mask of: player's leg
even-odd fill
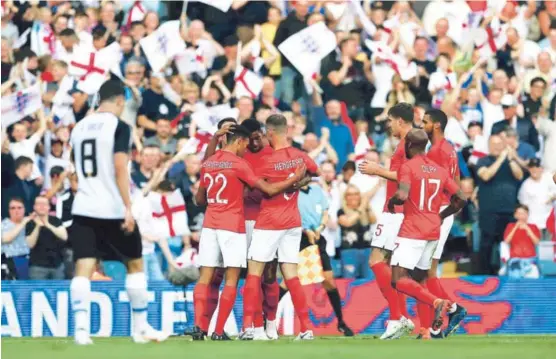
[[[195,314],[195,327],[191,333],[193,340],[203,340],[208,332],[209,324],[210,319],[207,314],[207,309],[209,306],[209,288],[215,275],[215,270],[223,266],[223,259],[217,239],[217,234],[216,230],[209,228],[202,228],[201,237],[199,243],[199,253],[197,259],[197,263],[201,266],[200,273],[200,277],[195,286],[193,295]]]
[[[266,320],[265,331],[268,338],[273,340],[278,339],[278,336],[276,318],[277,310],[280,298],[280,287],[277,280],[277,271],[278,263],[276,259],[271,262],[266,264],[262,280],[262,287],[263,301],[262,306],[264,315]]]
[[[262,295],[261,290],[262,276],[266,263],[271,262],[274,258],[278,245],[281,231],[273,230],[264,230],[254,229],[252,239],[248,252],[248,274],[245,282],[244,295],[244,331],[240,335],[240,340],[252,340],[254,337],[254,331],[253,327],[255,314],[262,312]]]
[[[318,242],[319,255],[320,255],[323,271],[324,280],[322,284],[325,290],[338,321],[337,327],[340,332],[349,337],[354,335],[353,331],[347,325],[344,321],[342,307],[341,298],[334,279],[330,257],[326,251],[326,239],[322,235]]]
[[[70,288],[71,305],[74,318],[75,330],[75,343],[81,345],[93,344],[90,338],[90,308],[91,286],[90,279],[96,267],[98,253],[97,246],[94,220],[79,216],[75,216],[73,221],[70,242],[74,251],[75,265],[74,277],[71,281]]]
[[[428,278],[426,282],[426,285],[429,291],[438,297],[449,300],[452,302],[451,306],[448,311],[448,318],[449,322],[444,334],[447,336],[455,332],[467,314],[467,310],[453,301],[451,296],[445,291],[437,275],[438,265],[442,255],[445,244],[447,240],[454,221],[454,216],[452,215],[444,219],[441,226],[441,232],[438,244],[432,257],[432,262],[431,267],[428,272]],[[442,211],[445,208],[441,208]]]
[[[205,315],[207,323],[210,323],[217,307],[220,293],[220,287],[223,280],[225,271],[224,268],[214,268],[214,273],[210,282],[208,286],[208,291],[206,308]]]
[[[293,228],[285,231],[281,237],[278,249],[278,260],[285,283],[290,293],[295,310],[300,322],[300,333],[296,339],[299,340],[309,340],[313,339],[313,332],[309,328],[309,321],[308,308],[304,291],[298,277],[297,267],[299,258],[299,251],[302,232],[302,228]]]
[[[217,230],[217,240],[222,254],[223,264],[226,269],[224,288],[219,303],[219,310],[217,318],[215,330],[211,338],[213,340],[231,340],[224,332],[224,326],[233,308],[237,293],[237,286],[241,273],[241,269],[246,267],[247,245],[246,235],[243,233],[239,233],[223,230]]]
[[[423,270],[428,270],[430,266],[430,260],[437,243],[433,241],[415,240],[404,238],[398,238],[397,242],[398,246],[393,253],[391,262],[392,266],[392,282],[396,289],[435,309],[435,316],[431,329],[438,330],[442,324],[442,315],[448,308],[449,302],[435,296],[431,293],[423,286],[409,276],[407,272],[413,270],[417,267]]]

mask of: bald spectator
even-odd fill
[[[440,39],[442,39],[448,36],[449,24],[449,23],[448,19],[444,18],[439,18],[441,19],[438,19],[435,25],[435,29],[436,35],[432,36],[431,39],[432,39],[436,42]]]
[[[497,273],[500,266],[497,255],[493,254],[493,248],[497,247],[503,239],[503,234],[507,224],[512,220],[514,209],[517,203],[517,193],[519,184],[523,177],[523,171],[513,156],[513,153],[506,148],[503,139],[497,135],[492,135],[489,140],[489,155],[480,159],[477,164],[478,171],[479,225],[481,233],[480,250],[481,274],[493,275]]]
[[[522,39],[516,29],[511,27],[506,30],[507,42],[505,46],[500,50],[496,54],[498,64],[498,68],[503,69],[509,76],[522,75],[527,70],[535,67],[536,60],[541,50],[538,44],[527,39]]]

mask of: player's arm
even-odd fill
[[[227,122],[218,130],[210,140],[207,146],[203,160],[204,161],[206,160],[216,152],[216,150],[221,138],[227,134],[232,132],[233,128],[236,124],[232,122]]]
[[[391,171],[387,169],[382,167],[378,164],[373,162],[363,161],[358,167],[361,173],[369,175],[376,175],[385,179],[392,181],[397,181],[397,171]]]
[[[273,196],[280,193],[285,191],[293,187],[295,183],[299,182],[305,175],[306,169],[305,165],[297,167],[296,171],[293,176],[287,178],[286,180],[274,183],[270,183],[261,178],[257,179],[253,185],[253,187],[260,190],[269,196]]]
[[[487,182],[491,180],[493,176],[497,173],[500,168],[502,164],[506,159],[508,155],[508,151],[504,150],[500,156],[498,156],[498,157],[492,165],[479,168],[478,172],[477,173],[480,178],[485,182]]]
[[[456,182],[452,179],[448,177],[446,182],[445,189],[447,193],[452,195],[450,199],[450,203],[448,207],[443,210],[440,215],[442,221],[447,217],[460,211],[464,206],[466,201],[465,197],[463,193]]]
[[[194,197],[194,201],[196,205],[201,206],[205,206],[207,203],[207,189],[204,184],[205,170],[204,168],[201,168],[199,184],[199,187]]]
[[[126,210],[126,218],[124,223],[127,231],[132,231],[134,226],[134,221],[132,220],[131,209],[130,186],[130,180],[128,171],[129,153],[129,148],[131,137],[131,131],[130,126],[119,120],[117,127],[116,126],[113,154],[116,182],[118,189]]]
[[[388,209],[390,213],[395,213],[395,206],[404,204],[408,197],[410,188],[410,184],[408,183],[400,182],[398,186],[398,189],[394,195],[389,199],[388,204]]]
[[[293,185],[293,189],[298,189],[303,187],[311,183],[312,179],[312,176],[306,174],[304,178],[303,178],[298,182]]]

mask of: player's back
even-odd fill
[[[400,184],[409,182],[410,186],[408,197],[404,205],[404,220],[400,229],[399,237],[428,240],[436,240],[439,238],[441,221],[439,216],[440,208],[442,204],[442,196],[445,190],[451,193],[457,192],[457,186],[446,170],[429,158],[422,155],[418,155],[405,163],[400,169],[398,173],[398,180]]]
[[[99,219],[123,219],[125,215],[125,208],[116,182],[114,160],[114,153],[121,151],[128,152],[130,145],[130,127],[112,113],[97,112],[86,117],[77,124],[72,131],[71,140],[76,172],[78,177],[78,189],[73,203],[72,214]]]
[[[405,139],[401,139],[401,140],[397,146],[394,153],[391,158],[389,170],[397,172],[406,160],[405,147]],[[386,181],[386,198],[388,199],[392,197],[395,193],[397,191],[398,185],[396,181]],[[401,206],[395,206],[395,213],[403,213],[403,207]],[[384,205],[383,212],[389,212],[387,207],[388,201],[386,200]]]
[[[245,184],[252,186],[256,179],[253,171],[248,163],[243,159],[228,151],[220,150],[203,162],[201,170],[201,186],[207,189],[207,208],[203,225],[204,228],[208,228],[226,230],[239,233],[245,233],[245,226],[244,205],[243,201]]]
[[[258,214],[259,214],[261,202],[263,197],[263,193],[257,189],[249,189],[246,193],[244,199],[245,220],[250,221],[248,220],[256,221]],[[260,151],[255,153],[248,151],[246,151],[243,157],[251,166],[256,172],[256,169],[264,165],[264,163],[267,159],[273,152],[273,148],[269,146],[265,146]]]
[[[297,203],[298,190],[293,190],[276,195],[272,197],[263,197],[260,212],[255,227],[256,229],[275,230],[287,229],[301,227],[301,220]],[[294,176],[296,169],[304,163],[307,168],[307,173],[317,173],[318,167],[314,162],[306,153],[292,147],[288,147],[279,150],[275,150],[272,154],[266,157],[264,164],[260,167],[256,168],[256,174],[272,183],[283,181],[290,177]]]
[[[426,157],[432,160],[441,167],[446,170],[452,179],[456,180],[460,175],[458,160],[456,152],[453,146],[445,139],[436,144],[432,146],[429,150]],[[449,197],[442,193],[442,206],[448,205],[450,201]]]

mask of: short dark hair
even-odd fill
[[[412,105],[408,103],[402,102],[395,105],[388,110],[388,116],[395,118],[401,118],[404,122],[409,123],[413,123],[414,115],[414,110]]]
[[[9,199],[8,204],[13,201],[18,202],[24,205],[25,205],[25,202],[23,198],[19,197],[13,197]]]
[[[227,143],[230,144],[234,142],[235,140],[240,139],[248,139],[250,135],[250,134],[249,130],[242,125],[237,125],[232,127],[232,132],[227,134],[226,137]]]
[[[22,62],[23,61],[27,58],[32,58],[37,57],[36,53],[33,51],[28,47],[25,47],[14,53],[14,59],[16,63]]]
[[[348,161],[343,165],[342,170],[342,172],[345,172],[351,170],[356,171],[356,165],[354,161]]]
[[[92,36],[95,41],[104,37],[107,31],[107,29],[102,25],[97,25],[92,31]]]
[[[64,168],[61,166],[53,166],[50,170],[49,174],[51,178],[52,177],[61,175],[64,171]]]
[[[251,134],[258,131],[261,131],[262,128],[260,122],[255,119],[247,119],[241,123],[242,126],[246,128],[249,132]]]
[[[266,104],[261,104],[257,110],[257,111],[262,110],[272,110],[272,107]]]
[[[217,128],[220,129],[225,125],[223,124],[230,123],[237,123],[237,122],[234,118],[230,117],[228,117],[219,121],[217,125]]]
[[[105,101],[111,101],[120,96],[125,96],[125,89],[123,83],[119,80],[108,80],[102,84],[98,92],[99,96],[99,102],[101,103]]]
[[[287,127],[287,121],[286,117],[281,114],[272,114],[267,118],[266,122],[266,126],[267,128],[271,128],[276,130],[279,132],[285,132],[285,131]]]
[[[440,123],[441,128],[444,133],[444,131],[447,125],[448,120],[447,116],[442,110],[433,108],[426,111],[425,114],[429,116],[433,123]]]
[[[168,117],[167,115],[158,114],[155,119],[155,122],[164,121],[171,121]]]
[[[514,208],[514,212],[518,210],[518,209],[522,209],[529,213],[529,207],[527,205],[523,204],[519,203],[521,204],[516,205],[515,210]]]
[[[471,126],[472,127],[476,126],[481,128],[482,130],[483,126],[482,122],[476,121],[471,121],[468,126],[468,130]]]
[[[340,50],[341,48],[342,50],[345,45],[346,44],[351,41],[357,41],[354,38],[348,37],[340,41],[339,46]]]
[[[24,156],[21,156],[17,158],[14,163],[15,170],[16,170],[23,166],[31,164],[31,165],[34,163],[32,159],[28,157]]]
[[[157,189],[158,191],[171,192],[175,190],[175,188],[173,182],[169,180],[163,180],[158,184]]]
[[[133,21],[132,23],[131,21],[130,28],[131,29],[132,29],[137,26],[139,25],[144,26],[143,22],[141,21]]]
[[[59,36],[70,37],[77,37],[77,36],[76,32],[73,29],[67,28],[60,32]]]
[[[542,82],[546,87],[547,83],[546,80],[544,78],[540,77],[537,77],[533,78],[530,82],[530,87],[532,87],[535,83],[540,82]]]
[[[450,55],[446,53],[442,53],[438,54],[438,55],[435,61],[435,62],[438,61],[439,58],[444,57],[449,61],[451,60]]]

